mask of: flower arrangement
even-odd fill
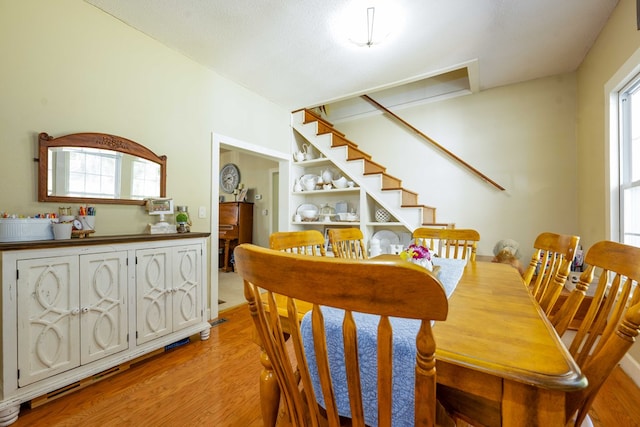
[[[410,244],[407,249],[402,251],[400,255],[403,260],[418,260],[425,259],[431,261],[431,254],[428,248],[423,246],[414,244]]]
[[[400,254],[401,259],[421,265],[429,270],[432,270],[431,253],[427,247],[419,245],[412,243],[404,250]]]

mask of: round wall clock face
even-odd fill
[[[220,185],[223,191],[227,193],[232,193],[237,187],[240,181],[240,173],[239,168],[234,164],[230,163],[223,166],[220,172]]]

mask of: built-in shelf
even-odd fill
[[[356,193],[360,191],[360,187],[353,187],[349,188],[343,188],[345,189],[333,188],[328,190],[320,189],[318,190],[300,191],[299,192],[293,191],[292,194],[297,195],[321,194],[325,194],[348,193]]]

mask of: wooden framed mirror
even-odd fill
[[[38,202],[63,202],[89,204],[121,204],[144,205],[146,198],[166,197],[166,156],[159,156],[139,143],[114,135],[98,133],[78,133],[54,138],[43,132],[39,134],[38,183]]]

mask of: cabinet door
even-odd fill
[[[80,366],[80,326],[78,284],[78,256],[63,256],[35,259],[17,260],[18,274],[17,288],[18,310],[18,363],[19,375],[18,386],[24,386],[50,376]]]
[[[173,248],[173,277],[172,281],[173,291],[173,319],[174,331],[181,329],[201,321],[203,308],[202,293],[201,262],[201,246],[198,245]]]
[[[128,348],[127,331],[128,320],[127,311],[127,277],[126,252],[88,254],[80,256],[80,299],[81,321],[81,363],[84,364]]]
[[[136,321],[137,327],[137,343],[141,344],[170,333],[173,328],[172,310],[171,261],[171,248],[156,248],[136,251],[136,281],[137,317]]]

